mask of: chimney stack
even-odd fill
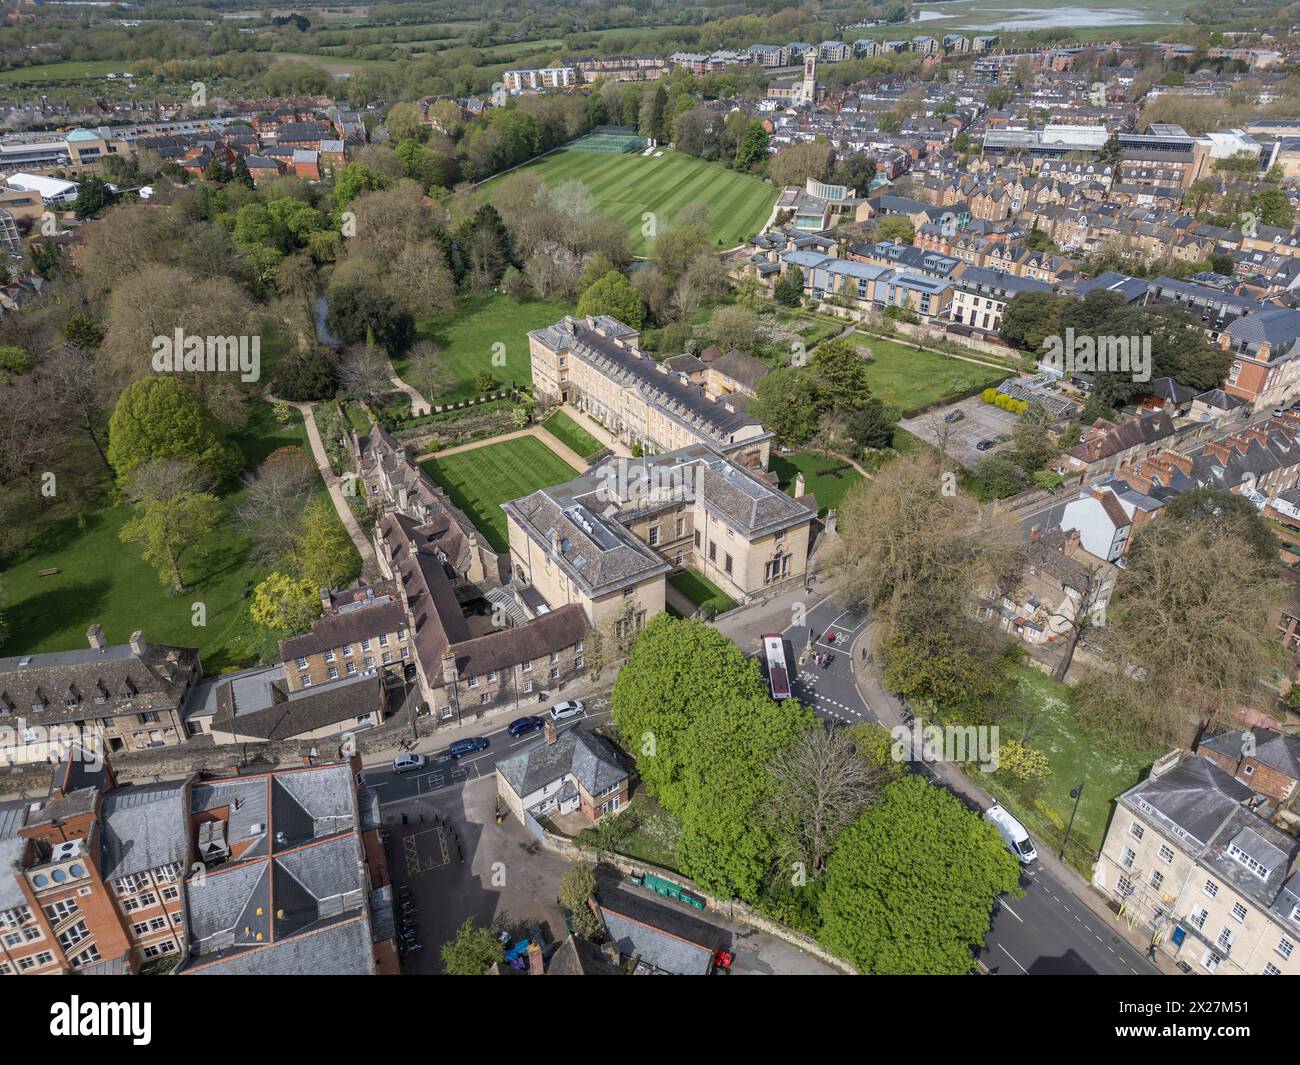
[[[534,939],[529,941],[528,952],[528,975],[544,975],[545,973],[541,948],[538,942]]]
[[[98,651],[103,651],[107,645],[101,623],[94,623],[88,627],[87,633],[87,637],[90,647]]]
[[[544,719],[542,730],[544,742],[549,745],[557,742],[558,736],[554,722],[549,716]]]
[[[799,500],[805,493],[805,478],[803,472],[797,472],[794,484],[794,498]]]
[[[1041,524],[1035,524],[1030,528],[1028,538],[1030,543],[1036,543],[1040,538],[1042,530]]]
[[[132,652],[137,656],[143,654],[144,650],[144,644],[142,630],[135,630],[130,637],[129,642]]]
[[[319,593],[322,606],[323,612],[327,614],[331,612],[332,606],[332,595],[330,589],[326,588],[320,588]]]
[[[550,531],[550,548],[552,555],[557,556],[559,555],[559,545],[558,534],[553,527]]]

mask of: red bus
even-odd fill
[[[772,700],[781,701],[791,697],[791,690],[787,658],[783,638],[778,634],[763,634],[763,650]]]

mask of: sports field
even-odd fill
[[[535,437],[524,436],[425,461],[421,466],[430,477],[447,491],[453,503],[465,513],[495,550],[508,550],[508,533],[505,513],[499,508],[501,503],[524,496],[540,488],[561,484],[571,480],[577,475],[576,471]]]
[[[628,224],[632,249],[637,254],[648,254],[654,237],[647,234],[647,215],[652,215],[655,231],[670,227],[681,209],[694,201],[708,204],[711,224],[710,241],[717,248],[734,247],[758,233],[771,212],[779,190],[755,177],[728,170],[722,166],[663,148],[661,157],[614,153],[609,154],[561,150],[528,165],[552,185],[575,179],[587,186],[597,209]]]

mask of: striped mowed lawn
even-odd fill
[[[578,472],[535,437],[527,436],[482,446],[441,458],[432,458],[421,464],[425,472],[447,491],[453,503],[464,512],[496,551],[509,549],[506,517],[499,504],[530,494],[537,489],[565,483],[577,476]]]
[[[642,233],[646,214],[654,214],[656,228],[661,231],[672,224],[681,208],[697,200],[709,206],[711,244],[716,248],[731,248],[756,235],[770,214],[779,190],[751,175],[733,172],[716,163],[706,162],[665,148],[661,157],[629,153],[603,153],[561,150],[527,166],[553,186],[572,179],[585,184],[597,209],[628,224],[634,253],[648,254],[653,238]]]

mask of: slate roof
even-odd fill
[[[21,717],[32,726],[179,708],[199,663],[198,650],[145,643],[139,655],[128,644],[105,647],[102,651],[89,647],[78,650],[0,658],[0,721],[7,715]]]
[[[211,722],[213,730],[269,740],[287,739],[342,724],[352,724],[357,717],[385,708],[385,694],[382,679],[378,674],[346,677],[293,692],[288,691],[284,665],[275,665],[242,672],[233,680],[218,684],[216,691],[216,711]]]
[[[1167,411],[1161,410],[1149,414],[1128,419],[1118,425],[1103,423],[1097,432],[1091,432],[1068,453],[1084,462],[1096,462],[1141,445],[1155,443],[1174,434],[1173,422]]]
[[[192,955],[179,972],[277,975],[362,974],[374,971],[370,914],[373,901],[364,870],[355,787],[350,765],[334,764],[196,783],[191,794],[191,812],[208,817],[225,815],[232,857],[209,866],[204,877],[185,882]]]
[[[1263,764],[1295,780],[1300,780],[1300,737],[1281,733],[1262,727],[1255,727],[1249,730],[1254,748],[1252,757]],[[1201,738],[1200,745],[1235,760],[1243,756],[1247,732],[1240,730],[1228,730]]]
[[[708,975],[711,969],[713,954],[723,941],[723,932],[701,920],[622,890],[601,890],[599,902],[608,937],[625,957],[634,957],[662,972],[677,975]]]
[[[1275,362],[1294,354],[1300,331],[1300,311],[1285,307],[1268,307],[1262,310],[1242,316],[1228,325],[1226,331],[1231,339],[1233,351],[1245,350],[1254,355],[1264,342],[1269,344],[1268,362]]]
[[[581,319],[567,316],[551,326],[528,334],[553,351],[566,351],[621,387],[635,389],[645,401],[667,418],[722,445],[732,444],[738,432],[762,427],[759,422],[741,410],[731,410],[723,403],[711,400],[701,386],[672,373],[648,355],[635,350],[624,340],[637,332],[626,325],[608,317]]]
[[[554,743],[541,743],[527,748],[498,762],[497,770],[516,794],[523,798],[558,780],[572,774],[589,796],[594,796],[629,776],[617,752],[608,740],[591,732],[584,725],[577,725],[560,733]]]
[[[1153,810],[1158,822],[1175,827],[1193,839],[1188,844],[1194,849],[1207,845],[1235,811],[1253,795],[1250,789],[1206,760],[1199,758],[1184,758],[1178,765],[1157,777],[1142,782],[1122,797],[1123,803],[1147,813],[1142,803]]]
[[[608,960],[598,945],[571,934],[559,944],[547,963],[546,975],[624,975],[623,970]]]
[[[101,874],[106,881],[178,862],[188,869],[189,849],[188,820],[185,783],[178,781],[151,785],[130,785],[117,788],[105,795],[101,808]]]

